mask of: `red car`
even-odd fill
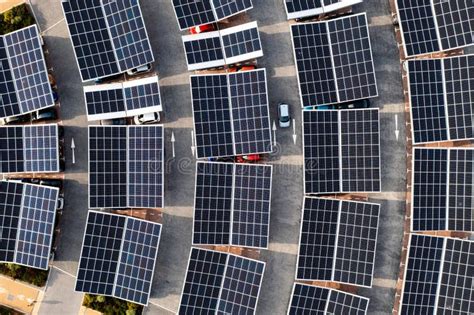
[[[198,34],[206,32],[214,31],[214,29],[215,29],[213,24],[205,24],[203,25],[197,26],[190,29],[190,33],[193,34]]]
[[[255,163],[261,160],[261,156],[258,154],[251,154],[253,155],[238,156],[235,158],[235,162],[238,163],[243,163],[248,162]]]

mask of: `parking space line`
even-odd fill
[[[159,303],[152,302],[150,299],[149,304],[151,304],[165,310],[174,314],[175,314],[179,311],[175,311],[163,306],[158,304]]]
[[[58,267],[53,265],[52,268],[54,268],[63,273],[72,277],[72,278],[76,278],[76,275],[74,275]]]
[[[64,17],[63,19],[62,19],[55,23],[51,26],[45,30],[41,32],[41,34],[45,34],[46,33],[61,23],[65,21]]]

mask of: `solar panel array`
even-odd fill
[[[287,19],[295,19],[313,16],[332,12],[340,9],[349,7],[362,2],[362,0],[285,0],[285,6],[287,14]]]
[[[378,109],[365,109],[363,110],[319,110],[303,111],[303,133],[305,189],[305,194],[322,194],[346,192],[378,192],[381,188],[380,164],[379,114]]]
[[[380,208],[378,204],[330,199],[325,199],[310,197],[305,197],[303,209],[297,265],[296,279],[308,281],[330,281],[367,287],[371,287],[373,275],[378,225]]]
[[[268,248],[270,212],[272,172],[272,166],[267,165],[197,162],[193,234],[193,245],[230,245],[257,248]]]
[[[58,127],[55,123],[45,125],[10,126],[0,127],[0,173],[40,173],[59,172],[59,154]]]
[[[231,254],[220,252],[196,248],[191,248],[190,256],[178,314],[208,314],[212,313],[221,314],[254,314],[256,310],[261,284],[265,267],[265,263]]]
[[[89,121],[126,117],[162,111],[161,95],[159,85],[158,76],[154,76],[141,79],[119,83],[108,84],[89,86],[84,86],[84,96],[88,118]]]
[[[164,195],[163,185],[164,141],[163,143],[164,130],[162,125],[147,126],[89,126],[89,208],[162,208]]]
[[[19,264],[34,268],[47,270],[48,268],[51,251],[57,203],[59,192],[59,188],[41,186],[16,182],[0,181],[0,220],[2,228],[1,234],[2,238],[0,242],[0,261]]]
[[[54,101],[51,86],[48,77],[48,73],[45,61],[39,32],[36,25],[32,25],[0,37],[0,118],[15,116],[32,112],[47,107],[54,106]]]
[[[66,0],[61,2],[71,38],[82,80],[87,81],[110,76],[154,62],[154,59],[138,0],[92,0],[88,1],[76,0]]]
[[[401,300],[401,314],[472,314],[474,310],[473,292],[474,256],[474,242],[466,240],[412,234],[410,237],[403,290]]]
[[[79,292],[111,296],[143,305],[147,305],[149,299],[162,228],[161,224],[119,215],[93,211],[89,211],[87,221],[77,276],[75,290]]]
[[[293,288],[292,295],[288,311],[288,315],[308,314],[343,314],[362,315],[367,314],[369,299],[363,297],[347,293],[334,289],[304,284],[295,283]]]
[[[266,82],[266,74],[265,69],[249,71],[225,74],[207,75],[192,75],[190,79],[193,108],[195,131],[197,154],[198,158],[209,157],[221,157],[272,152],[271,131]]]
[[[413,56],[460,48],[474,44],[474,6],[471,1],[459,0],[442,1],[440,0],[425,0],[415,1],[397,0],[396,3],[405,52],[408,57]]]
[[[474,100],[474,94],[472,86],[474,86],[474,75],[471,71],[474,67],[474,54],[441,59],[423,59],[407,61],[409,84],[409,93],[412,119],[413,141],[419,143],[470,139],[474,139],[474,112],[473,108]]]
[[[453,148],[448,149],[434,148],[414,148],[413,158],[412,211],[412,231],[421,231],[451,230],[456,231],[474,231],[474,217],[472,211],[474,204],[473,192],[474,184],[474,150]]]
[[[188,29],[197,26],[216,22],[253,8],[252,1],[250,0],[204,0],[200,1],[190,0],[172,0],[179,27],[182,30]]]
[[[295,60],[298,76],[302,107],[309,106],[325,105],[346,102],[378,96],[375,74],[366,14],[362,13],[322,22],[298,24],[293,24],[291,28]]]
[[[263,53],[258,29],[257,22],[248,23],[225,29],[220,31],[208,32],[195,35],[186,35],[182,37],[188,66],[188,71],[219,67],[237,63],[263,56]]]

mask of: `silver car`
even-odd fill
[[[279,125],[281,128],[286,128],[290,127],[291,121],[291,119],[289,109],[289,105],[285,103],[281,103],[278,105],[278,109]]]

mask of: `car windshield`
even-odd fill
[[[284,116],[282,117],[281,118],[281,122],[284,122],[285,123],[289,121],[290,119],[290,117],[288,116]]]

